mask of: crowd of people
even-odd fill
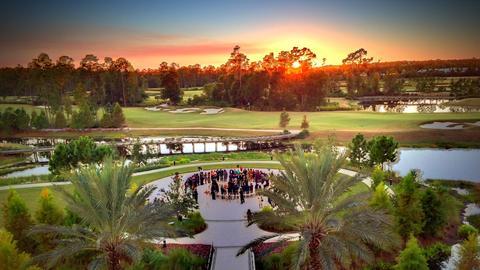
[[[237,168],[228,169],[204,170],[199,167],[199,172],[195,173],[187,178],[185,182],[185,189],[191,189],[192,193],[196,200],[198,200],[197,186],[208,185],[208,187],[204,192],[211,197],[213,201],[218,198],[228,200],[235,200],[239,199],[242,205],[245,201],[245,197],[254,196],[257,190],[267,188],[270,186],[269,174],[261,170],[244,168],[237,166]],[[270,172],[271,175],[274,172]]]

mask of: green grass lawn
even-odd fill
[[[352,111],[346,111],[342,112],[337,111],[333,112],[289,112],[291,119],[288,129],[299,129],[304,114],[310,123],[309,131],[336,130],[347,130],[351,131],[374,130],[392,130],[419,129],[418,125],[425,122],[438,121],[480,120],[480,113],[454,113],[420,114],[383,113]],[[129,127],[205,127],[230,128],[265,129],[279,129],[278,125],[280,112],[267,112],[249,111],[231,108],[226,109],[226,112],[218,115],[202,115],[198,113],[180,114],[174,114],[166,112],[157,112],[147,111],[142,108],[125,108],[124,110]]]
[[[412,130],[419,129],[420,123],[435,121],[467,121],[480,120],[480,112],[460,113],[403,114],[401,113],[381,113],[357,111],[335,111],[331,112],[289,112],[291,119],[288,129],[299,129],[303,116],[306,115],[310,125],[309,131],[360,131],[372,130],[387,131]],[[250,111],[232,108],[227,108],[225,113],[214,115],[202,115],[198,113],[176,114],[165,112],[156,112],[148,111],[140,107],[129,107],[124,109],[125,116],[129,127],[147,128],[152,127],[177,128],[200,127],[225,128],[266,129],[279,129],[278,125],[280,112],[270,112]],[[36,108],[30,105],[0,104],[0,109],[10,106],[22,106],[29,112]],[[471,103],[478,103],[477,98],[472,101],[465,101]]]

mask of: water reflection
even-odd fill
[[[393,170],[398,172],[403,176],[407,174],[411,169],[418,169],[422,171],[424,178],[438,179],[466,180],[471,181],[480,182],[480,149],[451,149],[447,150],[435,149],[400,149],[400,158],[398,162],[393,165]]]

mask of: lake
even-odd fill
[[[465,180],[477,182],[480,182],[480,149],[451,149],[447,150],[443,149],[430,149],[426,148],[418,149],[411,149],[405,148],[400,150],[400,159],[397,163],[393,165],[393,170],[398,172],[403,176],[407,174],[411,169],[420,169],[423,174],[423,178],[440,179]]]

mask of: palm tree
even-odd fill
[[[71,227],[40,225],[32,229],[32,233],[53,233],[62,238],[56,248],[51,251],[41,255],[36,259],[48,262],[46,267],[52,267],[60,261],[86,251],[97,255],[88,266],[95,269],[99,267],[106,267],[111,270],[122,269],[124,263],[130,263],[140,258],[142,248],[148,241],[158,237],[173,236],[177,233],[172,227],[167,224],[166,220],[174,215],[174,211],[169,207],[158,203],[150,204],[146,201],[156,188],[150,186],[138,188],[132,192],[131,183],[132,169],[123,162],[116,164],[111,159],[107,159],[101,168],[94,165],[81,169],[75,173],[71,180],[74,190],[73,194],[61,188],[58,188],[70,211],[81,218],[82,222]]]
[[[359,177],[350,177],[337,173],[345,161],[345,155],[337,153],[331,145],[318,146],[313,153],[306,153],[298,147],[289,153],[277,156],[284,169],[279,175],[273,176],[271,180],[273,189],[260,191],[261,195],[269,197],[275,206],[274,211],[262,211],[254,215],[251,223],[276,222],[284,227],[291,228],[293,232],[297,232],[300,236],[295,265],[294,269],[331,269],[344,268],[349,269],[359,262],[369,262],[374,258],[372,247],[387,249],[396,246],[397,238],[393,232],[391,218],[384,212],[370,208],[368,202],[371,193],[367,188],[365,192],[353,192],[352,188],[361,181]],[[272,235],[258,238],[241,249],[239,255],[248,249],[280,234]],[[295,238],[284,235],[277,246]]]

